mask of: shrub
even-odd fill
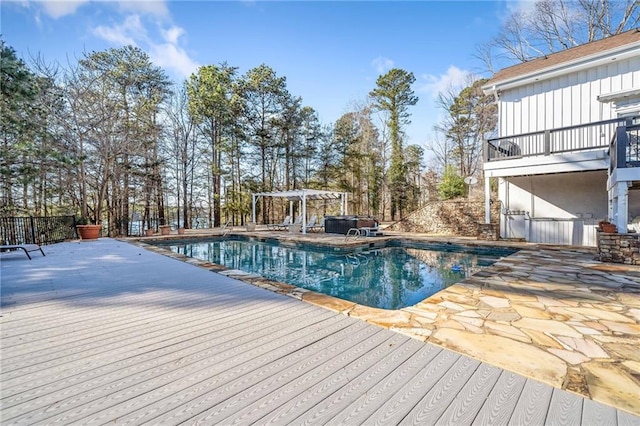
[[[463,177],[457,174],[457,173],[453,165],[448,165],[445,169],[440,183],[438,186],[438,192],[442,200],[447,200],[465,195],[465,183]]]

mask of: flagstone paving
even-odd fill
[[[640,281],[640,266],[601,263],[595,259],[595,252],[587,248],[548,247],[520,244],[521,250],[466,279],[410,307],[395,311],[372,308],[236,271],[225,271],[222,266],[195,260],[199,265],[280,293],[394,330],[417,339],[433,343],[508,370],[636,414],[640,415]],[[285,232],[276,234],[278,238],[311,241],[340,245],[360,244],[364,241],[346,241],[344,237],[324,234],[293,235]],[[469,239],[395,234],[391,238],[449,241],[483,245],[488,243]],[[179,258],[184,257],[156,247],[150,249]],[[515,245],[512,243],[492,242],[488,245]],[[265,236],[264,231],[254,234]]]

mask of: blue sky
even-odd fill
[[[263,62],[287,79],[288,91],[303,98],[303,103],[316,109],[323,123],[335,122],[355,102],[363,102],[380,74],[395,66],[414,73],[416,80],[414,89],[420,100],[411,110],[413,123],[406,129],[407,143],[426,146],[439,113],[435,102],[438,92],[451,86],[460,87],[468,73],[482,75],[482,64],[473,56],[476,45],[492,37],[509,9],[516,3],[508,1],[379,1],[323,2],[291,1],[115,1],[13,1],[1,0],[1,37],[26,60],[31,56],[40,55],[48,61],[73,62],[84,53],[132,43],[145,50],[156,64],[164,68],[172,79],[180,82],[201,65],[226,63],[238,67],[241,74]]]

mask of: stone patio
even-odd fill
[[[164,249],[139,242],[149,249],[316,305],[379,325],[423,341],[427,341],[522,375],[635,414],[640,415],[640,307],[640,266],[601,263],[595,259],[595,250],[497,242],[483,242],[471,239],[420,235],[393,234],[382,238],[396,238],[451,242],[466,244],[511,246],[521,248],[519,252],[413,306],[395,311],[372,308],[236,271],[227,271],[221,266],[171,253]],[[363,240],[346,242],[344,236],[321,234],[299,235],[258,231],[252,235],[336,245],[362,244]],[[189,238],[211,235],[210,231],[190,231]]]

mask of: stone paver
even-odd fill
[[[640,285],[640,266],[605,264],[595,260],[595,251],[583,248],[559,248],[522,245],[520,251],[415,305],[398,311],[389,311],[361,306],[328,296],[292,291],[291,286],[271,282],[271,289],[402,333],[423,341],[434,343],[531,378],[640,415]],[[349,245],[361,244],[363,240],[346,242],[344,237],[315,234],[304,236],[277,232],[276,237],[289,240],[320,241],[324,244]],[[467,239],[395,234],[398,238],[467,243],[482,245],[503,245]],[[254,234],[264,236],[264,231]],[[152,250],[164,251],[153,246]]]

